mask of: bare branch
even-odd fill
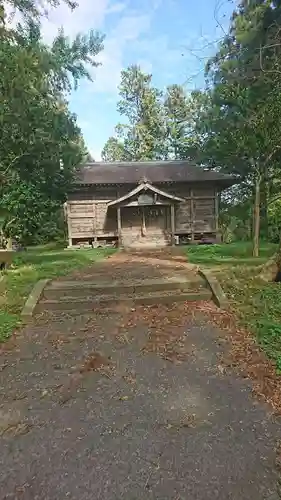
[[[264,165],[267,165],[269,162],[277,152],[278,151],[281,149],[281,144],[279,145],[277,145],[274,149],[267,157],[265,160]]]
[[[268,201],[268,205],[270,205],[274,203],[279,200],[281,200],[281,192],[280,194],[274,197],[270,200]]]
[[[21,154],[14,157],[13,159],[4,171],[5,172],[0,172],[0,174],[1,178],[5,177],[5,176],[13,165],[21,158],[25,156],[27,156],[31,154],[27,152],[22,154]]]
[[[227,36],[227,34],[222,24],[219,19],[219,9],[223,6],[223,2],[217,1],[216,6],[215,4],[214,14],[214,18],[217,24],[220,28],[224,34],[224,36]]]

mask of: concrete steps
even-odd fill
[[[161,304],[171,304],[177,302],[204,300],[211,300],[212,296],[211,292],[205,289],[186,292],[184,291],[179,292],[174,291],[143,293],[128,295],[102,295],[98,296],[94,299],[87,297],[62,296],[60,300],[44,299],[39,302],[36,308],[36,313],[41,313],[48,310],[51,311],[65,311],[75,313],[73,314],[84,312],[93,312],[105,308],[109,309],[120,303],[132,305],[141,305],[145,306]]]
[[[128,254],[139,256],[158,258],[168,257],[175,256],[181,256],[185,258],[185,262],[187,262],[186,250],[185,247],[179,246],[172,246],[167,246],[151,247],[149,246],[140,248],[124,248],[123,251]]]
[[[138,305],[171,304],[175,302],[206,300],[211,300],[212,294],[201,277],[195,275],[189,278],[180,277],[135,281],[121,281],[97,283],[85,281],[59,281],[49,282],[45,287],[42,295],[35,309],[35,313],[41,313],[45,311],[65,311],[72,314],[88,312],[93,312],[105,308],[110,309],[121,303],[132,305]]]
[[[102,295],[112,295],[116,296],[148,293],[166,291],[175,291],[198,290],[204,287],[204,281],[199,277],[195,276],[189,279],[179,277],[175,278],[155,279],[138,281],[134,280],[120,281],[115,281],[99,283],[84,281],[64,281],[52,282],[45,287],[44,292],[44,299],[49,300],[59,300],[64,297],[69,296],[79,298],[86,297],[93,300]]]
[[[177,261],[185,263],[188,263],[186,252],[184,247],[178,246],[165,246],[167,247],[153,248],[134,248],[136,249],[128,248],[123,250],[126,254],[132,258],[144,258],[164,260],[168,260]]]

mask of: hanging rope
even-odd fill
[[[142,220],[141,233],[144,238],[146,235],[146,226],[145,217],[144,208],[142,208]]]

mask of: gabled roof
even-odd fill
[[[125,195],[119,198],[108,203],[108,207],[116,205],[128,199],[141,192],[142,191],[150,191],[163,197],[178,202],[182,202],[185,200],[183,199],[165,192],[153,186],[147,182],[143,182],[138,186]]]
[[[78,169],[76,177],[76,183],[82,185],[97,184],[138,184],[144,176],[150,183],[181,182],[212,182],[228,187],[240,181],[228,175],[212,170],[208,170],[198,165],[186,161],[178,160],[172,161],[129,162],[97,162],[87,163],[83,165]]]

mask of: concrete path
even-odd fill
[[[277,500],[278,473],[275,469],[275,446],[281,436],[280,427],[271,417],[270,409],[252,398],[250,382],[223,368],[220,358],[227,346],[224,334],[208,324],[202,316],[195,314],[191,305],[181,304],[168,308],[164,306],[131,309],[119,307],[110,313],[103,312],[92,317],[43,317],[24,330],[5,348],[0,357],[0,499],[39,500],[147,499],[176,500],[250,500]]]
[[[92,266],[72,272],[70,275],[60,278],[60,281],[66,281],[70,279],[80,279],[100,282],[107,281],[110,279],[114,281],[119,280],[131,280],[140,281],[144,279],[155,278],[155,279],[182,276],[183,274],[190,275],[196,275],[198,266],[187,262],[185,256],[172,256],[159,253],[157,258],[153,258],[149,255],[141,254],[140,255],[120,252],[101,262],[97,265]]]

